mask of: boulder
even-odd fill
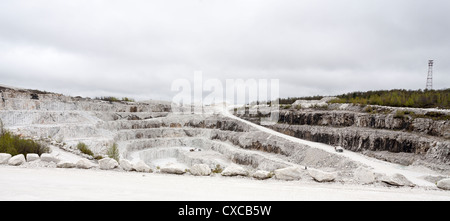
[[[111,158],[106,158],[102,159],[98,161],[100,169],[107,170],[113,169],[119,166],[118,162],[115,160]]]
[[[51,154],[47,153],[43,153],[42,155],[41,153],[41,160],[45,162],[51,162],[58,163],[60,160],[55,156]]]
[[[125,159],[120,159],[119,162],[121,168],[126,171],[130,171],[133,170],[133,166],[131,162]]]
[[[140,161],[135,164],[134,164],[132,168],[138,172],[153,172],[152,170],[144,161],[140,160]]]
[[[66,161],[63,161],[59,162],[56,166],[59,168],[73,168],[77,166],[72,162]]]
[[[281,168],[283,169],[278,169],[274,171],[274,174],[277,179],[286,180],[297,180],[301,178],[302,174],[302,170],[300,167],[294,166],[290,166],[292,167]]]
[[[268,171],[263,170],[259,170],[257,171],[254,173],[253,173],[252,177],[253,177],[257,179],[266,179],[271,178],[272,174]]]
[[[381,176],[380,180],[385,183],[395,186],[410,186],[412,187],[416,185],[410,181],[404,176],[400,174],[397,173],[389,176],[387,175]]]
[[[320,170],[312,168],[308,168],[307,170],[310,176],[315,180],[319,182],[330,182],[335,180],[337,176],[337,173],[335,172],[327,172]]]
[[[186,169],[181,166],[180,165],[171,163],[172,164],[168,164],[162,167],[161,167],[160,171],[163,173],[178,174],[183,174],[187,171],[184,170]]]
[[[78,168],[85,169],[89,169],[95,166],[87,159],[83,158],[79,160],[78,160],[76,164],[77,169]]]
[[[12,157],[11,154],[7,153],[0,153],[0,164],[7,164],[9,159]]]
[[[39,155],[34,153],[28,153],[26,156],[27,163],[28,162],[34,161],[40,159]]]
[[[450,178],[446,178],[446,179],[439,180],[437,183],[437,187],[444,190],[450,190]]]
[[[16,155],[12,157],[8,160],[8,164],[10,165],[17,166],[22,164],[26,162],[25,158],[23,154],[19,154],[17,155]]]
[[[190,172],[192,175],[201,176],[209,176],[211,172],[211,170],[209,166],[205,164],[195,164],[190,168]]]
[[[224,176],[235,176],[239,175],[243,176],[247,176],[248,174],[247,170],[240,166],[234,164],[227,167],[222,171],[221,175]]]
[[[375,182],[376,176],[375,178],[375,173],[371,171],[368,169],[362,167],[358,167],[354,172],[354,178],[358,183],[365,184],[370,184]]]

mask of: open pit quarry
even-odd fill
[[[72,97],[54,93],[1,87],[0,119],[4,129],[28,138],[45,143],[50,147],[50,152],[29,160],[28,156],[14,166],[8,163],[12,156],[0,164],[0,186],[9,187],[11,191],[0,194],[0,198],[7,199],[163,199],[251,200],[350,199],[376,200],[389,199],[450,200],[449,181],[450,169],[449,121],[413,120],[408,132],[401,131],[404,123],[389,119],[349,110],[318,111],[310,109],[301,111],[281,110],[279,123],[264,127],[255,123],[260,114],[252,115],[230,107],[218,106],[207,106],[203,114],[192,114],[189,107],[180,112],[172,112],[171,103],[160,101],[136,102],[112,102],[80,97]],[[47,191],[45,195],[29,190],[25,192],[19,188],[29,182]],[[103,195],[95,188],[119,192],[129,184],[128,195]],[[115,143],[118,147],[120,160],[116,161],[107,158],[107,152]],[[93,151],[93,156],[82,153],[77,147],[80,142],[84,143]],[[84,190],[71,195],[63,191],[72,184]],[[82,176],[99,184],[84,184],[74,178]],[[231,190],[218,193],[212,186],[224,188],[236,188],[236,193]],[[173,196],[167,188],[178,188]],[[342,146],[344,152],[335,151],[335,146]],[[184,192],[179,190],[181,184],[188,189]],[[267,198],[256,196],[258,191]],[[49,183],[53,183],[53,189],[48,189]],[[130,180],[131,184],[118,179]],[[317,199],[310,193],[317,193]],[[130,189],[139,189],[139,193]],[[154,197],[145,197],[146,193]],[[116,181],[118,186],[111,186]],[[147,181],[139,180],[147,177]]]

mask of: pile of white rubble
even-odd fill
[[[188,169],[176,164],[171,163],[158,168],[160,173],[175,174],[183,174],[188,173],[197,176],[209,176],[213,174],[219,174],[223,176],[237,176],[252,177],[256,179],[268,179],[274,177],[280,180],[298,180],[308,174],[312,179],[318,182],[330,182],[335,180],[337,176],[337,172],[327,172],[312,168],[303,168],[295,166],[279,169],[272,171],[258,170],[254,172],[251,172],[245,168],[236,164],[231,164],[223,169],[219,167],[212,169],[206,164],[194,164]],[[136,162],[132,162],[126,159],[120,159],[118,163],[115,159],[105,158],[98,160],[98,164],[91,161],[85,158],[79,157],[75,163],[67,160],[62,160],[53,154],[45,153],[40,155],[31,153],[25,155],[21,154],[13,156],[7,153],[0,153],[0,164],[6,164],[12,166],[18,166],[22,165],[26,167],[30,163],[42,161],[41,166],[44,164],[57,167],[58,168],[74,168],[85,169],[98,168],[104,170],[132,171],[149,173],[154,172],[151,167],[147,165],[144,161],[140,160]]]

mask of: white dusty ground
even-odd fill
[[[153,173],[121,172],[115,171],[49,168],[24,168],[0,165],[0,200],[164,200],[183,200],[187,201],[206,200],[214,200],[225,201],[229,200],[284,201],[311,200],[413,200],[417,201],[428,200],[441,200],[446,201],[450,200],[450,192],[436,189],[415,188],[353,185],[334,183],[320,183],[304,181],[283,181],[271,179],[263,181],[240,177],[223,177],[219,176],[207,177],[201,177],[186,175],[172,175]]]

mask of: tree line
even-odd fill
[[[330,103],[349,103],[365,105],[376,105],[385,106],[402,107],[425,108],[441,108],[450,109],[450,88],[446,89],[438,90],[406,90],[402,89],[384,90],[361,92],[360,91],[348,93],[336,96],[337,99],[328,102]],[[320,99],[324,96],[314,96],[310,97],[296,97],[280,98],[279,103],[282,104],[293,104],[297,99],[310,100]]]

